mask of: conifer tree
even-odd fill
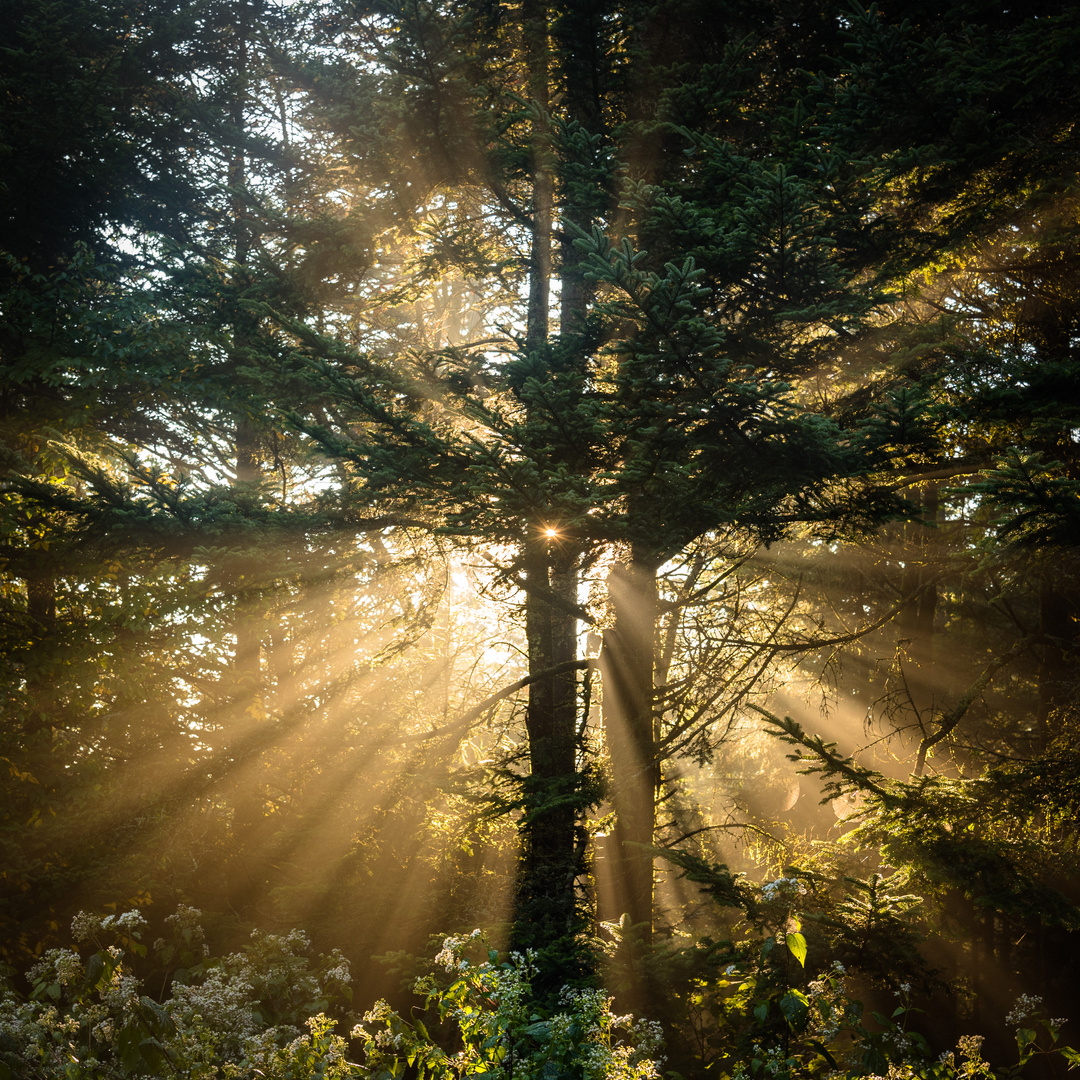
[[[816,86],[771,129],[765,118],[780,106],[773,100],[753,101],[752,45],[732,39],[709,40],[721,66],[702,69],[702,84],[690,81],[682,53],[650,55],[661,19],[673,14],[590,5],[524,5],[519,22],[420,3],[392,9],[396,32],[383,36],[384,23],[360,24],[383,75],[356,70],[404,163],[392,188],[409,205],[479,205],[480,226],[518,231],[522,330],[515,348],[488,356],[451,347],[431,358],[349,358],[339,345],[294,327],[303,346],[326,361],[322,373],[355,414],[351,434],[298,421],[331,452],[353,460],[371,501],[406,502],[431,514],[432,526],[460,536],[512,545],[501,572],[522,587],[530,662],[529,774],[523,790],[526,848],[518,926],[551,943],[571,933],[583,790],[578,733],[584,722],[569,672],[585,667],[574,646],[575,622],[597,616],[578,604],[577,571],[606,550],[622,565],[610,577],[615,626],[606,636],[601,667],[617,820],[617,855],[632,921],[649,925],[656,769],[652,678],[658,567],[704,533],[721,527],[772,541],[799,524],[830,530],[871,521],[892,503],[860,492],[863,480],[909,449],[916,400],[900,395],[877,415],[871,387],[861,412],[845,416],[836,394],[812,409],[812,388],[829,366],[842,370],[848,342],[880,301],[879,286],[861,277],[865,202],[841,205],[825,179],[849,149],[836,140],[827,148],[807,111]],[[452,210],[440,217],[430,237],[444,252],[465,224]],[[700,12],[693,4],[679,10],[680,48],[689,49]],[[377,140],[364,153],[345,140],[360,168],[383,167]],[[736,116],[750,118],[739,140],[723,137]],[[388,96],[410,103],[405,119],[383,103]],[[559,321],[552,322],[552,279],[559,282]],[[404,146],[394,141],[403,123],[412,134]],[[633,63],[617,41],[635,41]],[[496,48],[515,44],[507,63]]]

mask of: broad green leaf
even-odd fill
[[[833,1069],[839,1069],[838,1063],[824,1042],[817,1039],[813,1039],[809,1042],[827,1061]]]
[[[142,1058],[152,1071],[151,1075],[161,1076],[166,1074],[168,1062],[167,1056],[161,1044],[156,1039],[144,1039],[139,1045],[139,1052]]]
[[[1080,1066],[1080,1052],[1069,1046],[1059,1047],[1059,1052],[1070,1064],[1070,1069]]]
[[[809,1000],[804,994],[795,989],[789,989],[779,1001],[780,1009],[791,1028],[799,1028],[804,1024],[809,1012]]]
[[[800,933],[796,932],[786,934],[786,943],[789,950],[801,966],[805,966],[805,962],[807,954],[807,946],[805,936]]]
[[[96,989],[106,972],[106,966],[103,958],[100,953],[95,953],[89,957],[86,967],[86,975],[84,985],[86,990]]]

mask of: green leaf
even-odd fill
[[[789,950],[801,966],[805,966],[805,962],[807,954],[807,946],[805,936],[800,933],[788,933],[786,936],[786,943]]]
[[[809,1000],[804,994],[795,989],[789,989],[779,1001],[780,1009],[790,1027],[797,1029],[804,1024],[809,1013]]]
[[[833,1069],[839,1069],[839,1065],[835,1058],[822,1040],[812,1039],[810,1043],[825,1059]]]
[[[930,1046],[926,1039],[919,1033],[914,1031],[910,1031],[906,1034],[919,1051],[926,1056],[930,1056],[931,1051]]]
[[[143,1063],[144,1059],[141,1053],[140,1045],[144,1037],[143,1033],[138,1025],[130,1023],[122,1028],[116,1037],[116,1048],[125,1073],[130,1073],[134,1071]]]
[[[1070,1069],[1080,1066],[1080,1052],[1069,1046],[1064,1046],[1059,1048],[1059,1052],[1070,1064]]]
[[[105,961],[100,953],[96,953],[88,958],[86,969],[86,974],[84,984],[84,990],[91,990],[96,988],[106,971]]]
[[[161,1044],[155,1039],[144,1039],[139,1045],[139,1052],[143,1060],[152,1070],[152,1075],[162,1076],[165,1072],[168,1064],[168,1058]]]

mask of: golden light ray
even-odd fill
[[[138,858],[182,863],[197,837],[200,867],[184,867],[196,903],[225,887],[228,896],[257,904],[257,919],[296,924],[332,905],[355,904],[374,874],[380,886],[369,894],[373,905],[386,904],[385,912],[352,911],[366,948],[376,934],[387,949],[402,945],[395,926],[427,927],[425,933],[462,929],[445,923],[453,914],[445,897],[496,922],[508,922],[513,890],[494,883],[509,880],[515,858],[506,833],[493,838],[469,832],[467,807],[441,794],[448,778],[462,765],[467,729],[433,740],[427,736],[496,686],[509,654],[500,650],[490,670],[492,627],[475,622],[485,614],[456,577],[438,616],[398,652],[398,626],[377,621],[378,597],[364,599],[366,584],[325,581],[302,592],[302,606],[291,608],[289,595],[272,615],[284,629],[289,655],[273,655],[264,631],[263,682],[243,698],[231,693],[229,665],[221,665],[218,686],[187,683],[189,730],[202,742],[188,768],[169,775],[140,757],[113,774],[117,793],[109,817],[118,829],[134,818],[145,820],[151,803],[173,804],[156,826],[145,828],[120,854],[137,874]],[[348,612],[335,623],[305,617],[304,612],[332,611]],[[477,889],[463,892],[460,883],[478,876]],[[468,869],[456,866],[451,850],[458,850]],[[232,699],[213,701],[211,695],[228,693]]]

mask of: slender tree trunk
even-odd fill
[[[56,579],[48,552],[43,552],[33,559],[32,567],[28,572],[25,580],[27,597],[27,610],[35,625],[42,634],[51,633],[55,625],[56,617]]]
[[[265,811],[265,793],[251,764],[266,750],[262,740],[252,737],[265,722],[262,640],[265,627],[261,610],[263,566],[260,553],[254,542],[242,542],[244,549],[224,567],[235,600],[231,627],[235,641],[229,674],[228,712],[235,745],[257,747],[237,752],[228,784],[233,810],[233,832],[238,854],[228,886],[229,902],[235,910],[251,918],[267,886],[267,852],[272,832]],[[252,221],[245,193],[248,183],[247,146],[251,72],[250,36],[254,13],[250,0],[235,0],[235,26],[234,85],[230,119],[233,147],[228,169],[231,238],[233,247],[232,286],[233,310],[228,365],[232,378],[243,385],[242,369],[247,365],[257,331],[257,319],[240,306],[240,298],[250,283],[250,265],[254,242]],[[241,400],[234,423],[234,489],[241,504],[250,496],[246,491],[263,479],[264,469],[258,427],[248,407]]]
[[[929,525],[915,523],[904,527],[904,549],[905,563],[901,578],[901,594],[907,602],[897,619],[898,634],[908,641],[904,676],[911,705],[916,711],[923,738],[933,732],[935,714],[941,707],[949,688],[941,685],[936,671],[933,633],[938,601],[935,575],[928,558],[936,538]],[[919,498],[923,519],[929,523],[937,522],[939,511],[938,484],[931,483],[924,486]]]
[[[553,34],[560,59],[563,90],[561,97],[562,109],[567,118],[591,134],[600,133],[603,128],[602,106],[597,87],[601,82],[599,6],[594,0],[578,0],[562,5],[560,16],[554,21]],[[579,233],[588,233],[592,226],[594,209],[588,196],[583,197],[579,180],[576,185],[566,182],[561,193],[560,236],[560,318],[559,331],[564,347],[585,330],[587,313],[593,290],[585,275],[585,269],[574,245]],[[587,174],[591,162],[586,159],[573,163],[582,173]],[[577,357],[583,367],[585,357]]]
[[[29,672],[26,684],[27,699],[33,711],[26,725],[26,734],[48,732],[51,725],[58,722],[55,716],[58,692],[55,661],[57,641],[57,598],[55,554],[44,548],[26,551],[25,583],[27,602],[27,612],[30,618],[29,632],[33,641],[37,663]],[[31,520],[35,529],[42,522],[36,514]]]
[[[1040,660],[1038,674],[1038,698],[1037,727],[1041,750],[1045,750],[1053,736],[1053,717],[1073,696],[1071,691],[1076,681],[1074,670],[1068,654],[1067,645],[1075,639],[1076,614],[1078,607],[1074,591],[1060,586],[1061,582],[1048,577],[1041,582],[1039,590],[1039,633],[1045,639],[1040,648]]]
[[[577,760],[578,695],[575,672],[540,677],[530,684],[526,716],[530,772],[525,781],[522,860],[513,937],[516,947],[532,946],[541,948],[539,990],[550,994],[574,975],[574,937],[579,930],[577,883],[582,871],[580,773]],[[549,313],[551,297],[554,191],[548,110],[550,50],[548,39],[549,14],[545,0],[523,0],[523,27],[530,93],[538,109],[532,132],[533,154],[532,170],[533,192],[529,298],[525,344],[530,363],[542,358],[549,346]],[[559,524],[540,520],[528,523],[523,556],[526,591],[525,613],[529,674],[535,676],[577,659],[577,576],[574,554],[567,538],[545,536],[545,527]]]
[[[233,657],[232,672],[235,699],[240,712],[249,714],[256,708],[260,687],[260,661],[262,621],[255,609],[259,560],[255,553],[238,556],[232,568],[233,586],[236,596],[236,608],[234,631],[236,643]],[[256,434],[250,421],[242,418],[236,425],[235,439],[236,477],[238,484],[253,483],[261,477]]]
[[[640,553],[627,564],[616,565],[608,579],[608,589],[616,624],[604,636],[601,658],[604,730],[612,771],[611,799],[616,819],[610,850],[610,863],[622,911],[639,930],[638,936],[647,943],[651,937],[653,889],[653,858],[650,850],[654,838],[656,796],[660,781],[654,714],[654,643],[658,601],[655,558]]]
[[[530,255],[529,295],[526,334],[526,353],[536,355],[547,343],[549,328],[550,287],[553,269],[552,246],[554,193],[548,116],[549,100],[549,74],[548,13],[546,0],[523,0],[523,30],[530,97],[540,113],[533,122],[531,131],[532,229]]]
[[[231,225],[233,234],[235,290],[238,294],[245,286],[252,245],[251,229],[243,194],[247,181],[247,165],[245,149],[247,130],[248,37],[250,12],[247,0],[239,0],[237,7],[236,84],[231,113],[232,136],[236,142],[230,163],[228,180],[231,191]],[[252,611],[252,589],[258,570],[258,559],[246,555],[239,559],[235,568],[237,603],[235,626],[236,647],[232,661],[236,703],[241,714],[253,714],[258,706],[260,675],[260,628],[258,618]],[[249,416],[239,415],[235,427],[235,478],[238,486],[256,483],[262,474],[256,428]],[[237,373],[243,364],[253,336],[249,314],[238,310],[232,332],[230,369]]]
[[[530,776],[526,779],[523,864],[518,894],[517,939],[522,943],[555,943],[576,933],[578,917],[576,883],[581,869],[578,838],[580,806],[577,758],[577,689],[575,673],[571,672],[539,679],[530,685],[526,721],[529,744]],[[576,576],[571,567],[553,561],[545,540],[531,540],[526,555],[526,578],[530,592],[525,605],[530,674],[539,674],[576,659],[576,621],[558,601],[576,601]]]

